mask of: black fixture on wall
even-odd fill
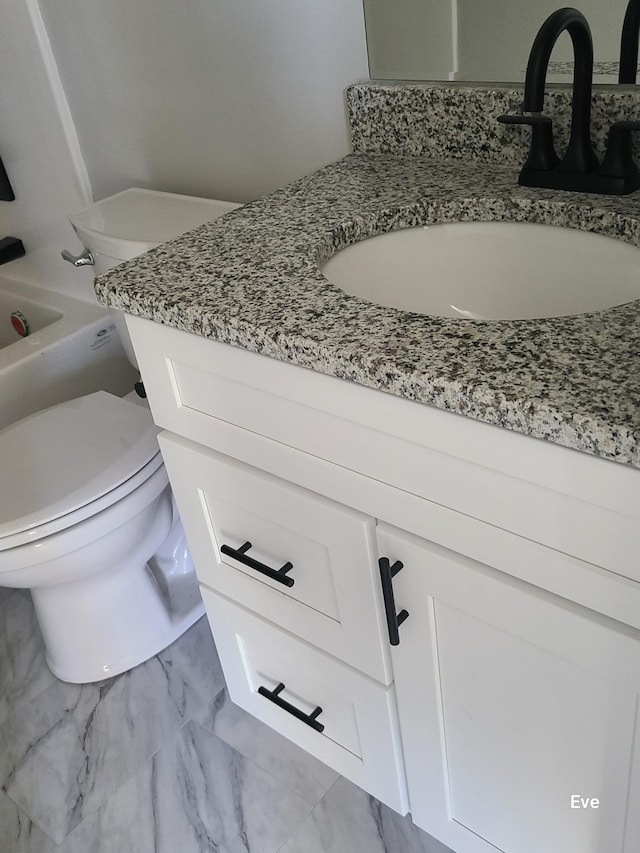
[[[15,197],[13,190],[4,166],[0,157],[0,200],[5,201],[13,201]]]
[[[0,239],[0,265],[16,259],[25,255],[25,250],[22,242],[19,238],[11,237],[5,237]],[[1,159],[0,157],[0,201],[13,201],[15,197],[11,184]]]
[[[9,262],[25,255],[25,251],[23,243],[19,238],[11,237],[0,238],[0,265]]]
[[[585,16],[576,9],[568,7],[557,10],[545,20],[534,41],[527,65],[522,115],[504,115],[497,118],[501,123],[526,125],[532,128],[530,150],[519,177],[519,184],[526,186],[602,194],[627,195],[640,187],[640,172],[634,160],[632,148],[632,134],[640,129],[640,120],[618,120],[611,125],[605,158],[600,165],[592,148],[590,130],[593,67],[593,52],[591,31]],[[552,118],[542,114],[548,62],[557,39],[565,30],[571,36],[574,55],[574,68],[570,141],[563,157],[558,157],[554,148]],[[630,0],[625,16],[621,44],[620,67],[620,82],[635,82],[640,28],[640,0]]]

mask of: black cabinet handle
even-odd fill
[[[311,714],[306,714],[302,711],[280,697],[280,693],[285,689],[285,685],[281,681],[272,691],[263,686],[258,686],[258,693],[281,708],[319,732],[324,731],[324,725],[316,720],[323,709],[318,705]]]
[[[287,562],[278,570],[273,569],[261,562],[245,554],[252,547],[251,543],[247,541],[240,548],[235,549],[223,543],[220,549],[222,553],[235,559],[247,566],[288,587],[294,586],[294,579],[286,575],[293,567],[292,562]]]
[[[398,645],[400,640],[398,631],[399,625],[403,623],[409,615],[407,611],[403,609],[399,614],[396,610],[392,579],[403,567],[403,562],[397,561],[392,565],[387,557],[379,559],[379,565],[383,596],[390,643],[393,646]]]

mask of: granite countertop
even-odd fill
[[[563,318],[485,322],[424,316],[375,305],[342,292],[323,278],[318,265],[342,246],[376,233],[419,224],[466,220],[521,220],[586,229],[617,237],[640,247],[640,193],[620,198],[518,188],[516,166],[365,154],[355,154],[110,271],[95,281],[99,300],[110,307],[315,370],[636,467],[640,467],[640,301],[606,311]]]

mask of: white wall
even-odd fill
[[[349,148],[343,91],[348,83],[369,77],[361,0],[125,0],[40,0],[40,6],[77,130],[95,197],[100,198],[132,185],[242,201],[253,199],[348,153]]]
[[[33,270],[39,263],[40,249],[57,243],[75,250],[78,246],[64,216],[66,212],[79,209],[90,201],[90,189],[61,89],[35,0],[13,0],[2,5],[2,26],[0,30],[0,152],[16,196],[13,202],[0,202],[0,237],[9,235],[21,238],[28,253],[27,259],[0,267],[0,275],[15,273],[16,266]],[[69,276],[66,264],[52,251],[45,263],[47,281],[62,281],[61,290]],[[69,284],[71,291],[80,282],[76,276]],[[85,275],[82,282],[88,295],[89,289]]]

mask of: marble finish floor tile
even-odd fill
[[[45,833],[59,843],[128,779],[205,703],[210,701],[225,686],[207,621],[202,619],[172,646],[130,672],[97,684],[77,686],[57,681],[0,726],[0,787]]]
[[[0,671],[0,723],[40,693],[56,680],[46,664],[43,642],[30,595],[26,591],[0,588]]]
[[[253,762],[229,746],[193,720],[185,726],[175,738],[175,743],[164,747],[94,815],[86,820],[58,849],[58,853],[177,853],[275,853],[312,808],[308,803]]]
[[[340,776],[336,772],[233,703],[225,690],[194,717],[228,744],[271,774],[313,805],[319,801]]]
[[[413,825],[409,816],[402,817],[342,777],[332,788],[277,853],[354,853],[453,853],[446,846]]]
[[[48,837],[4,794],[0,791],[0,852],[5,853],[51,853],[55,847],[53,840]]]

